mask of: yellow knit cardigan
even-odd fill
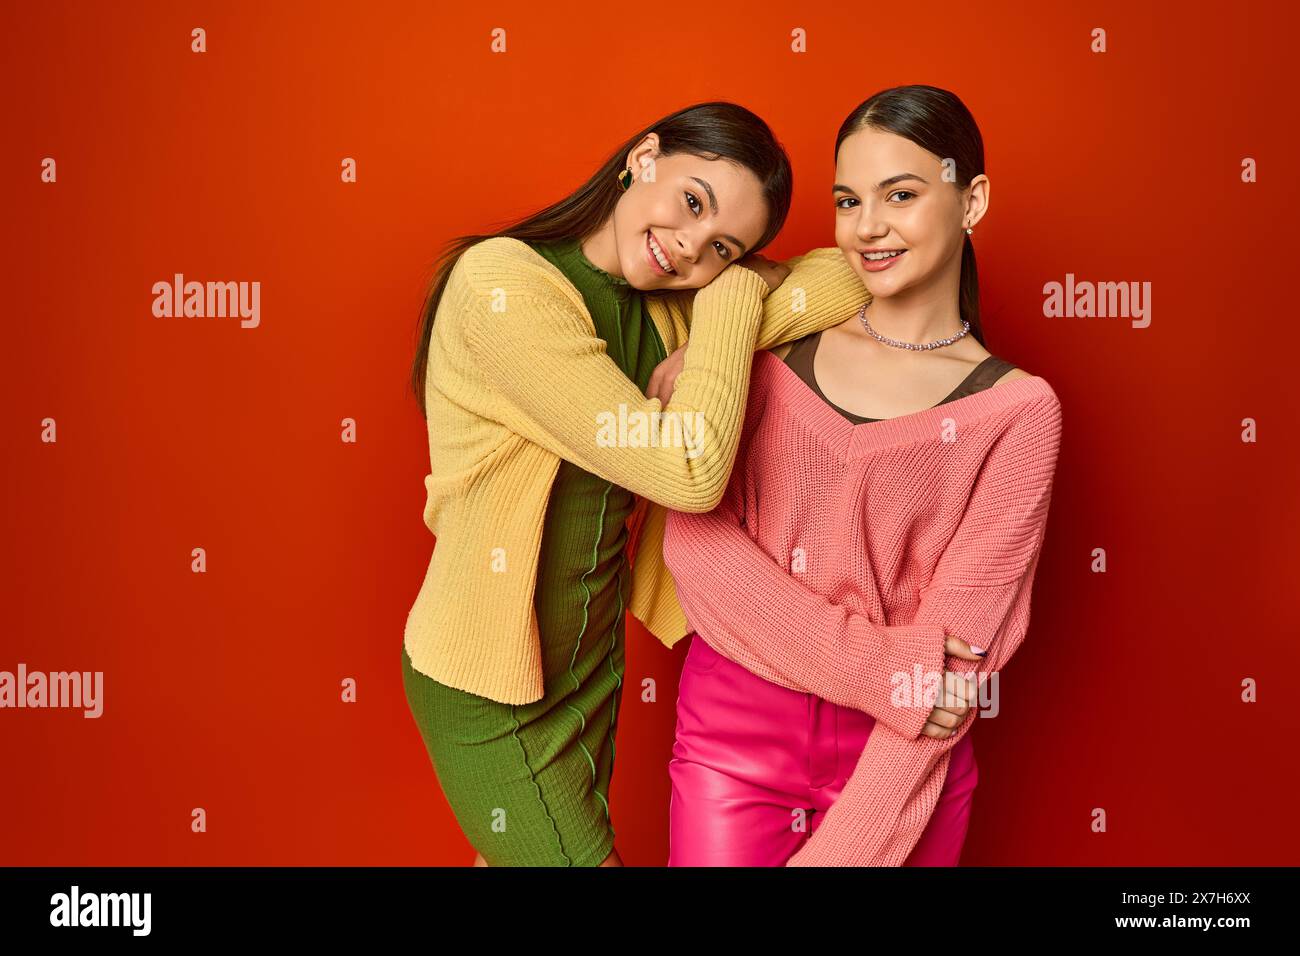
[[[431,471],[425,478],[424,522],[437,539],[424,581],[407,618],[403,643],[416,670],[452,687],[505,703],[529,703],[544,696],[540,638],[533,603],[545,510],[561,458],[633,492],[639,498],[629,525],[632,580],[630,612],[668,647],[691,632],[661,556],[665,509],[707,513],[722,499],[734,462],[748,395],[753,353],[838,324],[870,298],[868,292],[837,248],[818,249],[785,262],[792,272],[774,292],[757,273],[733,263],[702,290],[647,293],[647,310],[668,353],[688,344],[669,406],[644,395],[607,354],[580,293],[560,270],[520,240],[494,236],[464,251],[451,272],[436,314],[427,365],[426,404]]]

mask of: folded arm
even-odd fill
[[[605,342],[595,335],[582,303],[543,273],[536,282],[519,282],[514,262],[505,264],[483,242],[463,253],[456,279],[468,283],[466,312],[463,318],[466,339],[484,378],[500,398],[499,417],[509,429],[562,458],[650,500],[681,511],[707,511],[717,504],[731,469],[742,422],[757,331],[762,320],[767,284],[756,272],[731,265],[694,297],[692,332],[672,399],[665,407],[658,398],[647,398],[608,355]]]
[[[778,564],[744,527],[743,491],[749,432],[744,433],[738,464],[718,509],[702,514],[669,513],[664,528],[664,560],[675,578],[678,600],[692,625],[717,651],[769,681],[866,712],[909,740],[919,738],[933,705],[925,686],[895,698],[895,689],[911,690],[917,665],[924,679],[942,673],[946,664],[945,636],[950,633],[987,650],[998,640],[1010,603],[1030,572],[1033,550],[1045,516],[1045,486],[1022,460],[1027,425],[1002,438],[982,470],[982,479],[909,625],[876,626],[865,615],[813,591]],[[1038,450],[1039,478],[1045,457],[1055,464],[1055,446]],[[954,670],[969,671],[973,662],[954,658]],[[1046,414],[1059,420],[1059,409]],[[988,657],[975,670],[989,667]],[[995,486],[999,480],[1014,487]]]
[[[917,620],[943,624],[968,641],[989,650],[981,662],[955,660],[952,670],[974,677],[981,685],[1007,664],[1025,638],[1029,624],[1032,587],[1041,552],[1060,440],[1060,409],[1054,397],[1028,410],[998,443],[984,467],[962,523],[939,563],[933,583],[924,591]],[[895,845],[900,835],[870,813],[881,790],[880,775],[889,768],[903,779],[922,781],[945,752],[956,746],[971,729],[978,709],[974,707],[948,738],[907,739],[884,727],[874,730],[848,782],[812,837],[786,865],[823,866],[870,865],[890,853],[902,857],[911,847]]]

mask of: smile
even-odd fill
[[[875,250],[859,252],[865,269],[872,272],[879,272],[892,267],[906,253],[906,249],[899,250]]]
[[[668,275],[675,274],[675,268],[671,260],[662,249],[651,232],[647,229],[647,248],[651,262],[661,274]]]

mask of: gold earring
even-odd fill
[[[617,182],[618,186],[621,191],[627,191],[633,183],[633,175],[631,167],[629,166],[617,175]]]

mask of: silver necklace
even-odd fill
[[[866,318],[867,302],[860,309],[858,315],[867,332],[882,343],[898,348],[913,350],[929,350],[949,345],[965,336],[970,331],[970,322],[963,319],[963,328],[961,332],[946,338],[923,344],[908,343],[882,336],[873,329]]]

